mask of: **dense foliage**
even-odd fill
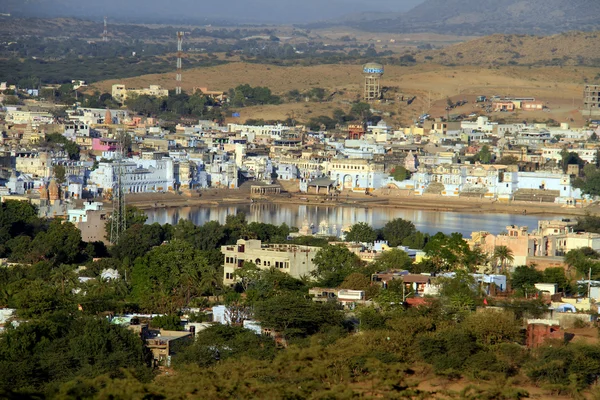
[[[234,288],[223,288],[220,246],[234,243],[241,238],[258,238],[267,243],[286,243],[291,227],[247,222],[243,214],[228,216],[224,225],[213,221],[199,227],[183,219],[176,225],[145,224],[145,215],[133,207],[127,210],[128,229],[118,243],[107,250],[102,244],[82,244],[79,231],[71,224],[37,218],[36,208],[24,202],[8,201],[0,205],[0,250],[5,257],[22,264],[0,269],[0,305],[16,308],[20,325],[8,324],[0,339],[0,397],[97,398],[179,398],[197,394],[207,398],[344,398],[349,397],[398,398],[432,394],[419,383],[436,375],[444,379],[464,378],[482,385],[446,394],[456,398],[522,398],[528,394],[518,385],[552,386],[556,392],[576,395],[594,383],[600,361],[598,345],[561,342],[527,351],[522,328],[522,318],[540,318],[548,307],[539,299],[488,300],[499,309],[483,309],[484,294],[467,271],[484,261],[478,252],[469,248],[460,235],[422,235],[410,221],[392,220],[380,231],[359,223],[348,232],[359,242],[384,238],[395,245],[411,243],[425,251],[429,258],[416,264],[402,249],[389,249],[372,264],[366,264],[345,246],[330,244],[326,238],[296,238],[296,243],[322,246],[313,259],[317,267],[312,276],[296,279],[276,268],[260,269],[249,261],[235,272],[239,282]],[[216,325],[198,332],[195,340],[174,346],[173,373],[154,376],[149,354],[139,337],[102,317],[108,312],[140,311],[164,314],[149,321],[152,328],[182,330],[179,311],[191,306],[209,306],[208,296],[227,306],[231,326]],[[384,289],[371,284],[372,272],[402,268],[414,272],[455,271],[453,276],[439,279],[440,297],[406,309],[405,298],[413,296],[413,288],[396,279]],[[532,267],[516,267],[510,280],[517,294],[532,290],[534,282],[556,282],[560,290],[576,291],[562,269],[549,268],[541,272]],[[310,286],[363,290],[376,306],[363,305],[348,313],[334,301],[314,302],[308,294]],[[588,248],[570,252],[565,259],[578,271],[600,264],[598,253]],[[271,336],[240,327],[243,319],[256,318]],[[117,269],[121,278],[106,281],[98,277],[106,268]],[[203,313],[190,315],[192,320],[204,321]],[[101,261],[91,262],[95,255],[105,256]]]

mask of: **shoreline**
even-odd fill
[[[597,206],[575,207],[567,207],[553,203],[515,202],[505,203],[486,199],[456,198],[437,196],[399,196],[381,194],[369,195],[353,193],[340,195],[333,200],[324,195],[320,195],[300,193],[287,193],[279,195],[263,196],[251,196],[249,192],[240,190],[216,189],[209,189],[190,195],[171,193],[157,193],[131,194],[126,196],[126,203],[142,210],[164,209],[188,207],[207,207],[234,206],[256,204],[285,204],[337,207],[386,208],[448,212],[532,215],[582,216],[588,213],[598,213]],[[105,209],[112,209],[111,201],[104,201]]]

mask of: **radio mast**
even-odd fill
[[[126,211],[125,194],[123,188],[123,177],[124,173],[123,166],[123,146],[122,141],[120,139],[116,156],[113,162],[113,190],[112,194],[113,198],[113,211],[111,217],[111,229],[110,240],[111,244],[116,244],[126,229]]]
[[[182,48],[184,32],[180,31],[177,34],[177,66],[176,83],[176,87],[175,92],[177,95],[181,94],[182,69],[182,54],[183,50]]]

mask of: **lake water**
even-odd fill
[[[261,204],[249,205],[184,207],[178,208],[147,210],[148,219],[147,223],[176,224],[179,219],[188,219],[198,225],[214,220],[224,223],[227,215],[234,215],[239,212],[245,212],[248,222],[261,222],[279,225],[284,222],[290,226],[301,227],[306,220],[316,230],[322,221],[327,221],[331,233],[339,233],[342,228],[360,222],[365,222],[375,228],[382,228],[387,221],[396,218],[401,218],[412,221],[420,231],[432,234],[439,232],[447,233],[458,232],[469,238],[472,231],[486,231],[495,234],[505,231],[508,225],[528,226],[530,230],[536,229],[539,220],[550,219],[561,219],[557,216],[497,214],[488,213],[446,212],[423,210],[398,209],[383,207],[379,208],[340,207],[313,205]]]

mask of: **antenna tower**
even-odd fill
[[[177,95],[181,94],[182,69],[182,48],[184,32],[179,31],[177,34],[177,66],[176,85],[176,89],[175,91]]]
[[[123,177],[124,173],[123,168],[123,145],[122,140],[119,141],[118,150],[113,165],[113,190],[112,194],[113,198],[113,210],[111,218],[111,229],[110,242],[115,245],[118,242],[120,237],[126,229],[126,213],[125,194],[123,188]]]
[[[105,15],[104,20],[104,29],[102,37],[103,42],[107,42],[108,40],[107,22],[107,18]]]

